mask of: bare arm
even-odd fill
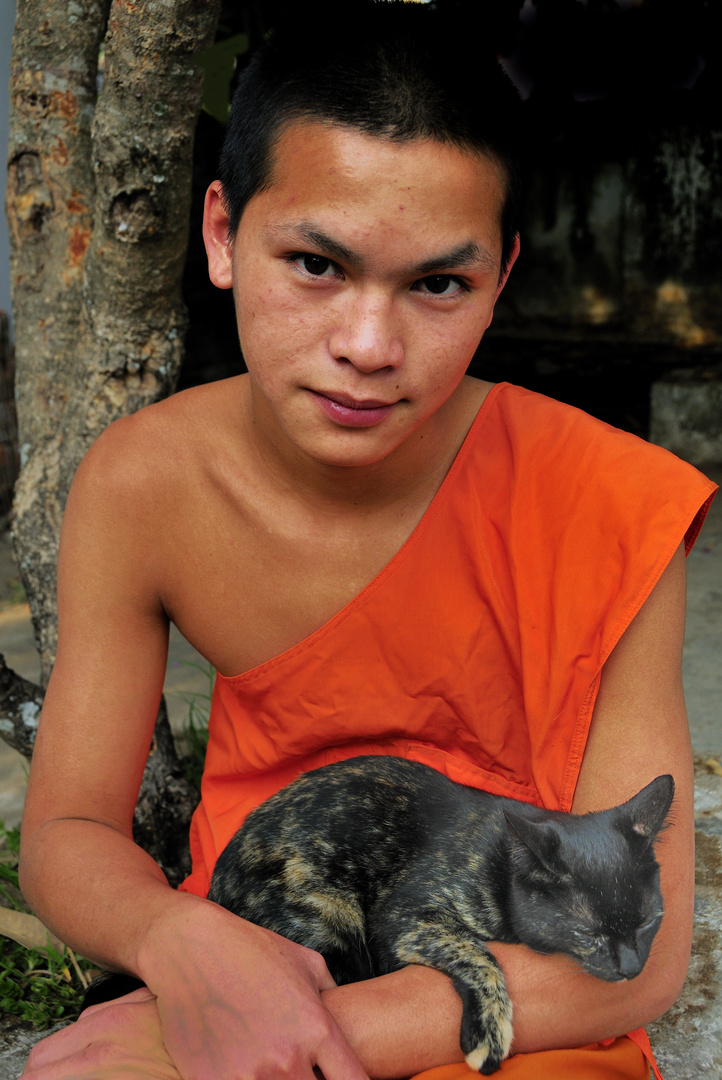
[[[164,876],[155,863],[132,844],[132,815],[162,689],[167,653],[167,622],[153,580],[153,537],[144,536],[143,520],[150,509],[132,488],[142,489],[143,476],[135,477],[132,457],[128,464],[129,477],[123,477],[109,459],[127,449],[120,429],[92,453],[81,467],[67,503],[58,571],[59,643],[57,659],[48,688],[33,759],[22,829],[21,876],[24,892],[40,916],[67,940],[78,942],[92,926],[92,944],[82,943],[96,960],[130,970],[143,926],[135,925],[133,934],[116,944],[111,921],[99,919],[98,902],[113,895],[121,918],[139,879],[160,898],[167,890]],[[98,876],[98,897],[86,887],[98,859],[112,871]]]
[[[541,957],[520,946],[493,945],[493,951],[503,966],[514,1007],[515,1036],[512,1053],[579,1045],[635,1029],[667,1010],[680,992],[688,964],[691,939],[694,867],[692,758],[681,684],[681,662],[685,609],[685,564],[681,548],[606,664],[573,808],[578,813],[620,804],[660,773],[673,773],[676,786],[673,822],[657,849],[662,875],[665,916],[645,970],[631,983],[610,984],[591,977],[564,957]],[[462,1058],[458,1038],[462,1005],[447,979],[436,971],[409,968],[378,980],[329,990],[323,997],[371,1076],[389,1079]]]
[[[158,583],[169,556],[163,550],[164,490],[131,475],[129,491],[102,459],[80,475],[68,505],[60,567],[61,648],[47,698],[33,769],[23,832],[23,885],[37,911],[59,935],[106,965],[139,974],[157,995],[163,1033],[185,1078],[208,1068],[209,1045],[221,1055],[211,1063],[220,1076],[234,1053],[253,1054],[259,1045],[269,1052],[259,1075],[270,1077],[293,1056],[299,1078],[320,1062],[328,1080],[364,1076],[329,1017],[333,1016],[371,1075],[390,1078],[459,1058],[460,1003],[448,980],[437,972],[417,967],[352,987],[334,988],[317,956],[245,924],[203,900],[170,891],[159,868],[131,840],[132,812],[160,694],[167,647],[167,624]],[[558,958],[541,958],[518,947],[497,947],[516,1007],[516,1050],[580,1043],[631,1029],[660,1011],[675,995],[686,965],[691,894],[691,767],[679,678],[684,605],[684,565],[679,554],[607,665],[575,805],[577,811],[618,803],[659,772],[673,771],[678,787],[677,822],[661,850],[667,914],[648,968],[629,988],[599,983]],[[122,461],[138,438],[134,437],[110,449]],[[144,1002],[151,1029],[158,1020],[155,1001]],[[279,998],[288,1006],[279,1014]]]
[[[183,572],[182,557],[164,550],[164,525],[178,496],[144,464],[143,427],[124,423],[113,428],[93,450],[79,472],[65,514],[59,572],[60,645],[43,712],[32,768],[22,833],[22,889],[37,913],[61,938],[106,967],[139,975],[156,996],[135,1004],[130,1012],[143,1017],[148,1044],[164,1056],[163,1071],[169,1067],[163,1041],[183,1079],[237,1075],[242,1061],[245,1075],[271,1078],[288,1074],[311,1080],[316,1064],[329,1080],[364,1080],[364,1074],[319,997],[333,983],[320,956],[238,919],[205,900],[172,891],[159,867],[132,841],[132,816],[162,688],[167,652],[167,624],[160,583],[171,561],[177,574]],[[33,1056],[43,1078],[106,1075],[107,1056],[84,1022]],[[134,1078],[162,1075],[123,1058],[108,1075]],[[117,1023],[103,1017],[101,1027],[126,1030],[128,1012]],[[122,1057],[128,1037],[104,1045]]]

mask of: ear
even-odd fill
[[[500,279],[495,296],[495,303],[507,281],[512,268],[520,252],[520,238],[518,232],[514,239],[511,251],[504,271]]]
[[[230,289],[233,283],[232,262],[232,242],[228,234],[229,222],[223,199],[223,190],[220,181],[216,180],[210,185],[205,198],[203,222],[203,236],[208,259],[209,275],[213,284],[222,289]]]
[[[512,268],[519,254],[520,248],[520,239],[518,233],[514,239],[513,245],[503,273],[500,278],[494,298],[494,300],[487,324],[485,330],[490,326],[493,318],[494,308],[500,294],[505,285]]]
[[[558,878],[560,871],[556,858],[560,843],[559,836],[549,822],[533,822],[511,811],[503,810],[508,827],[512,855],[522,852],[530,854],[551,874]]]
[[[674,782],[671,775],[662,775],[654,780],[624,805],[627,820],[633,833],[651,843],[663,827],[674,796]]]

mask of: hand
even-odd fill
[[[321,1072],[326,1080],[369,1080],[321,999],[321,992],[335,985],[320,955],[241,919],[210,902],[186,897],[180,922],[178,905],[155,929],[146,948],[140,973],[156,994],[163,1040],[183,1080],[310,1080]]]
[[[180,1076],[163,1045],[155,996],[145,987],[122,998],[94,1006],[82,1014],[78,1021],[39,1042],[33,1049],[20,1080],[180,1080]]]

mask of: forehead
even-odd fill
[[[422,245],[439,241],[463,242],[471,237],[494,251],[501,246],[501,216],[505,194],[505,173],[493,158],[428,139],[397,141],[365,134],[356,129],[328,123],[311,121],[291,123],[280,132],[274,147],[270,184],[250,200],[244,215],[274,227],[288,228],[301,221],[320,221],[362,239],[365,231],[385,231],[390,235],[399,232],[414,235]]]

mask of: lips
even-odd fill
[[[347,428],[363,428],[376,426],[385,420],[398,402],[386,402],[376,399],[365,399],[359,400],[343,393],[311,391],[321,410],[325,416],[339,426]]]
[[[335,393],[317,392],[322,396],[339,405],[348,408],[358,410],[384,408],[388,408],[396,402],[386,402],[374,399],[369,399],[357,400],[345,394]]]

